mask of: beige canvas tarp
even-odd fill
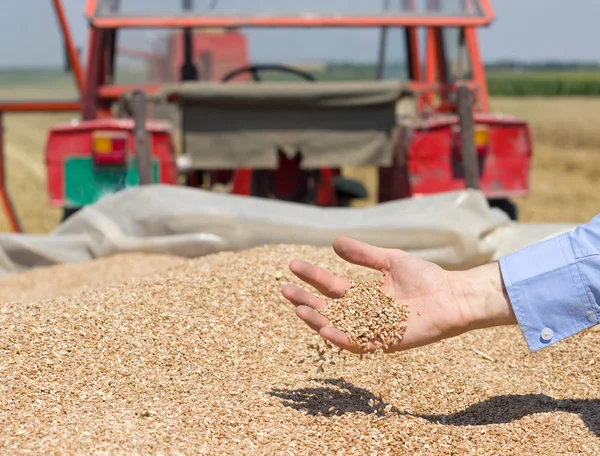
[[[399,248],[448,268],[461,269],[491,261],[525,246],[574,228],[575,224],[523,224],[511,222],[503,212],[489,207],[483,193],[470,190],[384,203],[364,208],[324,208],[259,198],[228,195],[185,187],[156,185],[128,189],[106,197],[77,213],[48,235],[0,234],[0,276],[51,264],[84,262],[122,252],[161,252],[187,257],[197,257],[221,251],[235,251],[268,244],[290,243],[329,246],[338,235],[347,235],[382,247]]]
[[[291,158],[299,151],[302,155],[301,167],[308,168],[373,165],[378,166],[391,166],[396,135],[396,105],[399,99],[410,94],[401,83],[394,81],[374,81],[358,82],[337,82],[260,83],[254,84],[198,82],[182,83],[165,87],[158,95],[151,97],[153,101],[174,101],[179,108],[180,124],[183,131],[184,151],[189,157],[193,167],[206,170],[239,168],[276,169],[279,149]]]

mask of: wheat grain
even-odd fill
[[[382,348],[386,349],[391,345],[401,341],[405,332],[409,311],[407,305],[401,305],[394,297],[387,294],[381,288],[383,283],[379,280],[372,280],[363,282],[353,283],[338,299],[326,300],[326,307],[317,311],[329,319],[331,325],[347,334],[352,342],[362,347],[372,343],[377,349]]]
[[[330,348],[294,314],[293,306],[281,296],[281,283],[300,283],[287,269],[292,258],[303,258],[357,282],[377,279],[378,273],[340,261],[329,247],[273,246],[240,252],[215,254],[122,283],[135,261],[144,262],[143,256],[113,258],[110,266],[115,283],[105,282],[80,293],[34,302],[0,303],[0,454],[279,454],[302,455],[426,454],[439,455],[461,454],[508,455],[535,454],[600,454],[600,388],[597,365],[589,364],[594,353],[600,353],[600,332],[596,329],[584,331],[552,348],[530,355],[517,327],[503,327],[470,333],[420,349],[383,356],[365,355],[362,360]],[[94,267],[105,268],[109,262],[86,264],[88,277],[94,277]],[[46,286],[53,292],[52,273],[46,275]],[[474,352],[473,348],[495,359],[494,364]],[[62,274],[62,267],[55,267],[53,274]]]

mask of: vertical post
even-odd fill
[[[139,185],[149,185],[153,183],[152,164],[150,146],[146,130],[147,101],[145,92],[137,88],[132,95],[132,111],[134,122],[135,153],[137,168],[139,176]]]
[[[460,130],[461,151],[464,170],[464,174],[467,188],[479,189],[479,166],[474,135],[475,134],[473,113],[471,99],[472,94],[468,87],[461,83],[458,87],[458,111]]]
[[[2,205],[12,231],[18,233],[22,231],[18,218],[6,187],[6,173],[4,159],[4,135],[3,114],[0,110],[0,197]]]
[[[379,52],[377,70],[376,78],[380,80],[384,78],[386,62],[385,62],[387,47],[388,31],[388,27],[383,26],[385,27],[381,27],[380,35]]]
[[[198,72],[193,60],[193,49],[192,28],[183,28],[184,52],[184,62],[181,68],[181,72],[180,77],[181,81],[198,80]],[[187,12],[193,11],[193,0],[182,0],[182,9]]]
[[[474,82],[478,85],[479,89],[477,95],[478,107],[481,111],[486,112],[489,110],[489,97],[484,65],[480,55],[478,43],[477,30],[473,27],[464,27],[464,33],[466,42],[467,52],[470,59]]]
[[[388,35],[388,27],[383,26],[380,30],[379,52],[376,78],[380,80],[384,78],[385,68],[385,61],[387,49]],[[387,13],[390,7],[390,0],[383,0],[383,11]]]

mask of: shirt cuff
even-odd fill
[[[596,324],[598,320],[578,269],[573,251],[567,233],[535,244],[503,257],[499,261],[501,272],[508,295],[517,320],[530,351],[534,352],[558,342]]]

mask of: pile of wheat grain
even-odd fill
[[[0,303],[16,301],[23,302],[28,302],[65,296],[106,285],[116,285],[137,278],[143,278],[169,269],[183,266],[187,260],[180,257],[161,254],[129,253],[103,257],[91,262],[79,264],[64,264],[32,269],[23,273],[9,276],[0,281]]]
[[[329,248],[274,246],[233,253],[223,253],[190,261],[150,277],[45,301],[0,304],[0,451],[4,454],[348,454],[598,454],[600,450],[600,386],[596,356],[600,351],[600,333],[593,329],[534,355],[528,352],[517,327],[480,331],[403,354],[358,357],[330,350],[295,316],[291,304],[280,295],[282,283],[299,283],[286,269],[291,258],[303,257],[358,281],[376,278],[379,274],[340,262]],[[113,273],[119,269],[118,262],[112,261]]]
[[[331,326],[340,330],[345,333],[353,344],[362,347],[366,347],[370,344],[377,348],[387,349],[390,345],[398,343],[403,339],[409,314],[409,308],[400,302],[392,296],[384,292],[382,288],[383,282],[378,280],[361,281],[352,284],[339,298],[325,300],[327,307],[317,310],[329,320]]]

